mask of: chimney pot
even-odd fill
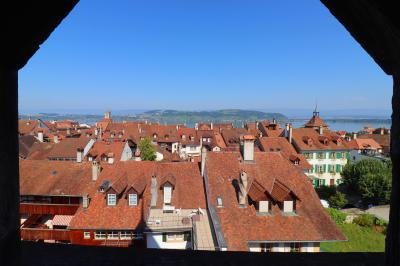
[[[206,162],[207,151],[206,147],[202,146],[201,153],[201,176],[204,177],[205,170],[205,166]]]
[[[81,163],[83,160],[83,150],[84,152],[83,148],[77,148],[77,157],[76,159],[77,163]]]

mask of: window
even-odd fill
[[[222,198],[223,197],[219,196],[217,198],[217,207],[223,207],[223,203]]]
[[[107,239],[119,239],[119,232],[115,231],[111,231],[107,233]]]
[[[269,202],[267,201],[259,201],[259,212],[262,213],[268,213],[269,211]]]
[[[95,234],[95,239],[101,240],[99,239],[105,239],[106,237],[106,233],[103,231],[96,231]]]
[[[194,146],[190,146],[190,151],[195,151],[196,149],[196,147]]]
[[[171,242],[180,241],[184,241],[185,239],[185,234],[183,233],[170,233],[166,234],[166,242],[173,241]]]
[[[137,201],[138,199],[137,194],[128,194],[128,205],[131,206],[137,206]]]
[[[293,211],[293,201],[284,201],[283,206],[283,212],[288,213],[294,212]]]
[[[324,171],[324,165],[317,165],[317,172],[319,173],[323,173]]]
[[[86,232],[85,230],[84,235],[84,239],[90,239],[90,232]]]
[[[163,186],[164,194],[164,204],[169,204],[171,203],[172,191],[172,186],[168,184],[167,184]]]
[[[290,252],[300,252],[301,245],[299,244],[301,243],[290,243]]]
[[[130,231],[124,231],[120,232],[120,239],[123,240],[129,240],[133,238],[133,233]]]
[[[116,204],[116,194],[108,194],[107,197],[107,205],[110,206],[115,206]]]
[[[319,153],[317,153],[317,159],[325,159],[325,153],[321,152]]]
[[[273,244],[271,243],[261,243],[260,246],[261,252],[272,252]]]

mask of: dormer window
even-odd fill
[[[128,194],[128,205],[131,206],[137,206],[138,202],[138,198],[137,194]]]
[[[168,204],[167,205],[171,204],[172,192],[172,186],[168,183],[163,186],[164,200],[164,204]]]
[[[107,205],[110,206],[115,206],[116,204],[116,194],[108,194],[107,197]]]
[[[258,208],[258,212],[260,213],[264,213],[262,214],[268,213],[270,209],[269,202],[270,201],[259,201]]]
[[[286,200],[288,201],[284,201],[283,204],[283,212],[286,213],[293,213],[294,211],[294,204],[292,200]]]
[[[191,142],[192,141],[194,140],[194,136],[191,135],[190,138]]]
[[[184,140],[186,140],[186,135],[182,135],[182,140],[186,141]]]
[[[153,139],[156,139],[157,138],[157,134],[153,134]]]

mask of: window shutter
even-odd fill
[[[331,165],[328,165],[328,172],[331,172]]]
[[[162,236],[162,242],[166,242],[167,237],[166,233],[163,233]]]
[[[336,166],[336,172],[340,172],[340,165],[338,163]]]
[[[350,152],[346,152],[346,159],[349,160],[350,160]]]
[[[326,172],[326,164],[324,164],[324,172]]]
[[[333,157],[333,153],[331,152],[329,152],[329,158],[332,159]]]
[[[322,185],[325,186],[325,179],[321,179],[322,181]]]
[[[315,179],[314,182],[314,187],[317,188],[319,184],[319,183],[318,179]]]
[[[341,152],[337,152],[337,154],[336,154],[338,159],[341,159],[342,157]]]

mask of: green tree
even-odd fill
[[[338,209],[342,208],[343,206],[347,204],[347,199],[346,199],[344,194],[338,191],[335,194],[329,197],[328,201],[330,205],[330,207]]]
[[[359,194],[364,202],[368,203],[381,204],[388,203],[390,198],[392,173],[391,172],[391,162],[384,162],[372,159],[365,159],[354,163],[347,164],[344,168],[342,174],[344,179],[344,183],[348,185],[352,190]]]
[[[140,156],[143,161],[154,161],[156,158],[156,150],[154,146],[153,146],[150,138],[143,138],[139,143],[138,147],[140,151]]]

